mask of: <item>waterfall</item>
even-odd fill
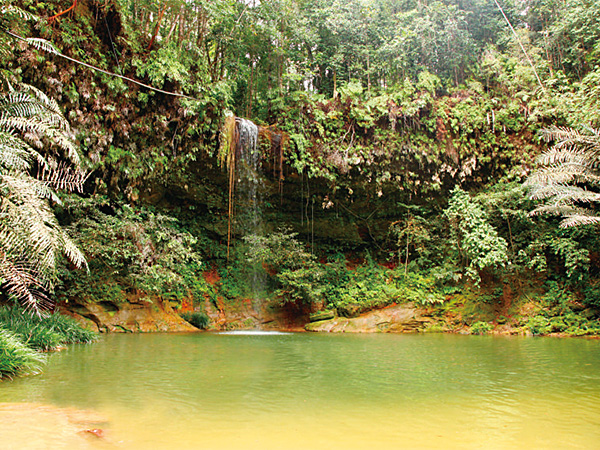
[[[265,306],[263,302],[268,276],[260,258],[261,242],[267,231],[263,219],[263,205],[267,188],[265,176],[262,172],[262,163],[263,158],[258,147],[258,137],[271,144],[267,152],[273,155],[273,176],[276,177],[278,168],[280,195],[283,181],[283,160],[284,150],[289,140],[289,136],[273,127],[259,127],[250,120],[237,117],[230,113],[225,116],[221,131],[219,149],[217,155],[220,166],[227,169],[229,189],[228,206],[227,255],[229,261],[231,242],[245,240],[248,245],[247,264],[242,271],[250,291],[249,296],[255,313],[261,318]],[[255,239],[250,236],[260,237]]]
[[[240,118],[236,118],[236,125],[238,130],[240,153],[243,159],[251,161],[255,168],[260,159],[257,148],[258,136],[258,126],[248,119]]]
[[[260,187],[262,186],[260,174],[260,155],[257,147],[258,137],[258,127],[251,120],[240,118],[236,118],[236,125],[239,137],[238,144],[238,152],[239,154],[237,172],[237,185],[238,192],[245,207],[242,214],[237,217],[241,219],[247,218],[241,222],[243,234],[261,234],[262,228],[262,215]]]
[[[262,192],[264,188],[260,166],[261,156],[257,145],[258,141],[258,126],[251,121],[241,118],[236,118],[236,129],[238,138],[236,146],[237,159],[236,170],[236,201],[237,205],[236,226],[238,233],[242,235],[262,235],[264,230],[262,205],[263,201]],[[252,290],[254,302],[258,302],[266,284],[266,277],[262,270],[250,269],[249,283]]]

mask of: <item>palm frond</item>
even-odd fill
[[[567,227],[599,223],[600,219],[592,207],[600,200],[600,193],[590,189],[600,184],[600,131],[592,128],[585,128],[581,130],[555,126],[544,130],[542,134],[545,139],[556,141],[555,145],[541,155],[537,160],[542,166],[530,175],[525,184],[529,189],[531,199],[545,200],[545,204],[535,209],[531,214],[552,214],[562,216],[561,227]],[[586,209],[580,205],[587,205]]]
[[[82,189],[86,176],[80,165],[80,159],[69,124],[56,101],[50,98],[37,88],[23,84],[15,85],[5,71],[0,71],[0,284],[4,291],[17,299],[28,308],[37,312],[53,305],[49,297],[57,280],[57,260],[63,254],[77,267],[87,267],[84,256],[60,226],[50,206],[49,201],[60,202],[55,189],[78,191]],[[33,15],[12,5],[13,0],[5,0],[0,7],[0,26],[4,29],[18,29],[24,20],[36,20]],[[46,40],[33,38],[25,40],[38,49],[53,53],[60,52]],[[9,54],[11,50],[9,37],[0,33],[0,57]],[[50,149],[62,162],[58,162],[51,158],[47,159],[33,147]],[[36,168],[39,173],[36,179],[32,173]]]

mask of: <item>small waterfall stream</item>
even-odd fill
[[[262,227],[262,214],[260,189],[261,185],[260,168],[260,154],[257,146],[258,140],[258,127],[251,120],[240,118],[236,118],[236,125],[239,137],[239,155],[237,171],[237,189],[239,194],[242,198],[242,204],[246,207],[238,217],[245,220],[241,223],[243,234],[260,234]]]
[[[264,234],[263,209],[263,199],[262,192],[264,188],[260,165],[261,157],[258,147],[258,126],[248,119],[236,118],[236,127],[238,135],[237,149],[236,182],[236,196],[235,200],[237,204],[236,219],[237,232],[242,236],[253,235],[260,235]],[[266,281],[265,275],[262,271],[250,268],[249,281],[252,291],[252,299],[255,303],[260,301],[261,294],[264,292]]]

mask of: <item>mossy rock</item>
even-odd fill
[[[337,308],[338,315],[341,317],[351,318],[358,317],[363,310],[360,304],[355,303],[352,303],[339,306]]]
[[[334,311],[330,310],[325,310],[316,312],[310,314],[309,318],[310,322],[315,322],[325,320],[334,319],[335,315]]]

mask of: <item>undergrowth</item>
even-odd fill
[[[45,356],[29,347],[15,334],[4,328],[0,328],[0,378],[11,377],[17,374],[31,374],[40,372],[45,360]]]
[[[16,307],[5,306],[0,308],[0,378],[23,374],[36,373],[40,371],[45,359],[40,352],[56,350],[67,344],[76,343],[90,343],[96,340],[97,336],[94,332],[85,329],[80,326],[71,318],[55,313],[44,318]]]
[[[149,302],[156,298],[180,304],[184,299],[200,300],[211,290],[200,274],[204,267],[198,249],[198,238],[189,233],[176,218],[145,208],[136,208],[125,205],[114,209],[107,200],[102,198],[86,199],[70,196],[64,200],[60,214],[61,220],[69,225],[69,230],[74,239],[84,250],[91,271],[86,277],[65,267],[62,272],[63,288],[60,292],[64,298],[95,302],[105,301],[117,304],[128,301],[131,295],[136,295],[141,300]]]

